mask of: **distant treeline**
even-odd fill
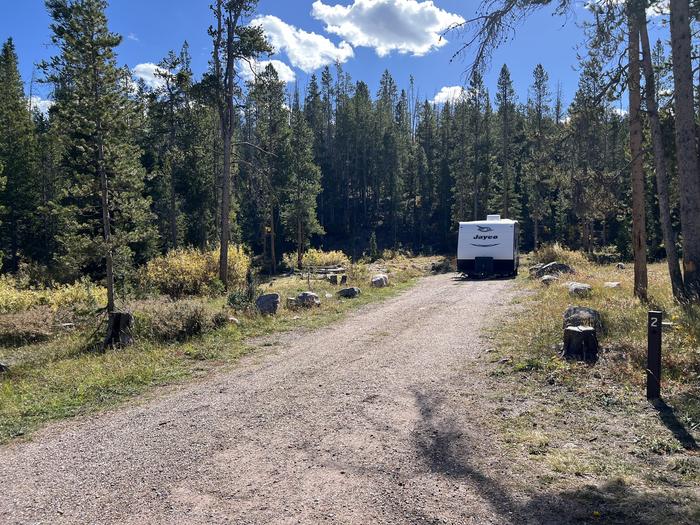
[[[496,213],[523,221],[522,249],[529,250],[542,243],[557,241],[573,248],[612,250],[627,258],[632,252],[627,116],[605,97],[603,67],[594,56],[583,60],[577,93],[568,109],[542,66],[536,66],[526,100],[517,100],[507,66],[502,66],[496,87],[489,90],[476,72],[460,97],[440,105],[418,98],[412,77],[404,89],[385,71],[376,94],[362,81],[353,81],[340,65],[323,70],[302,89],[289,92],[270,65],[251,83],[238,83],[232,91],[236,109],[233,123],[230,227],[231,241],[248,246],[266,268],[274,270],[285,252],[316,246],[342,249],[357,259],[372,246],[430,253],[453,253],[457,222]],[[84,274],[103,278],[105,249],[111,250],[116,279],[128,280],[134,268],[175,247],[211,248],[219,242],[224,175],[220,75],[214,68],[197,79],[191,69],[187,44],[160,61],[156,89],[133,81],[129,70],[118,67],[115,49],[121,37],[108,32],[103,0],[83,0],[79,2],[49,2],[57,55],[42,66],[55,102],[46,115],[29,106],[11,39],[4,44],[0,61],[0,165],[2,169],[0,244],[4,271],[16,271],[23,262],[46,269],[45,276],[66,282]],[[653,179],[648,176],[648,250],[655,258],[663,255]],[[666,93],[667,60],[660,42],[654,52],[659,94]],[[662,97],[661,117],[671,145],[672,117]],[[673,218],[677,217],[678,187],[672,177]],[[104,238],[105,202],[111,227],[109,240]],[[77,18],[94,28],[92,34],[81,33]],[[261,36],[236,33],[242,42]]]

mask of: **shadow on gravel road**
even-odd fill
[[[479,459],[484,463],[490,458],[473,458],[473,453],[476,449],[469,441],[467,429],[459,428],[449,414],[440,415],[442,400],[439,396],[414,391],[422,419],[415,431],[415,445],[419,453],[432,472],[462,481],[472,486],[473,492],[479,495],[498,513],[505,523],[522,524],[555,525],[599,523],[614,524],[657,525],[661,514],[665,523],[684,524],[698,523],[700,509],[683,512],[676,507],[677,502],[638,490],[625,484],[623,480],[611,480],[600,486],[587,484],[581,479],[581,488],[557,492],[543,492],[533,495],[526,501],[513,497],[511,489],[498,480],[481,471],[475,464]],[[507,470],[507,464],[502,470]]]

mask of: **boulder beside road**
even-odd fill
[[[603,321],[600,312],[592,308],[577,306],[571,306],[563,313],[563,329],[574,326],[589,326],[595,328],[595,331],[602,332],[604,329]]]
[[[356,297],[360,295],[361,292],[359,288],[355,287],[350,287],[352,288],[347,288],[343,289],[338,292],[338,296],[344,298],[351,299]]]
[[[573,296],[584,297],[589,296],[592,292],[593,288],[591,285],[577,282],[573,282],[569,284],[569,294]]]
[[[275,315],[279,307],[280,302],[281,298],[278,293],[272,293],[270,294],[264,294],[256,299],[256,306],[259,312],[264,315]]]
[[[382,288],[388,286],[389,282],[388,276],[385,274],[379,274],[372,277],[371,281],[371,285],[376,288]]]

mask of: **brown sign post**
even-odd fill
[[[648,314],[648,344],[647,375],[647,400],[658,400],[661,396],[661,354],[662,332],[662,322],[663,314],[659,311],[650,311]]]

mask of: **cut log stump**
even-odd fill
[[[595,363],[598,358],[599,345],[595,328],[587,326],[570,326],[564,329],[564,345],[562,357],[568,360],[584,361],[590,363]]]
[[[107,333],[103,343],[103,350],[109,348],[130,346],[133,342],[133,336],[132,331],[134,319],[132,314],[127,312],[113,312],[109,314]]]

